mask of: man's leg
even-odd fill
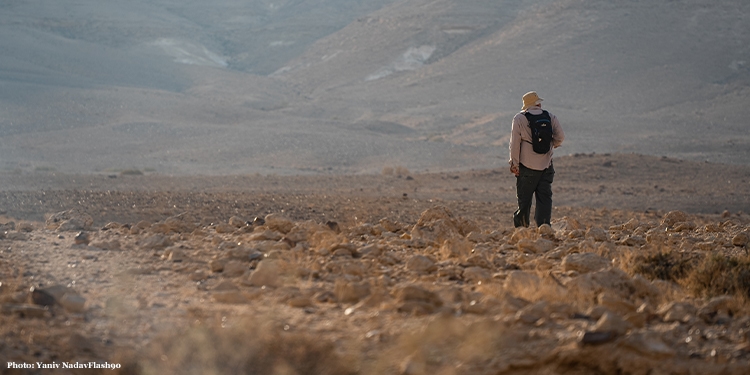
[[[542,173],[541,171],[534,171],[522,165],[519,168],[519,175],[516,180],[518,208],[513,217],[515,227],[529,227],[530,218],[530,211],[532,203],[532,199]]]
[[[545,224],[551,224],[552,200],[552,185],[555,172],[552,165],[544,170],[540,177],[535,193],[536,200],[535,219],[538,226]]]

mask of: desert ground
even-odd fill
[[[385,166],[380,174],[291,176],[261,175],[221,176],[169,176],[130,171],[117,174],[73,175],[51,172],[8,172],[0,175],[0,224],[1,361],[3,374],[93,373],[160,374],[747,374],[750,367],[750,260],[747,249],[750,230],[750,167],[699,162],[633,154],[579,154],[555,158],[553,225],[515,230],[509,217],[514,209],[514,177],[504,168],[415,174],[400,166]]]

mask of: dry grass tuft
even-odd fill
[[[677,282],[687,276],[693,268],[695,261],[693,257],[688,257],[683,254],[670,251],[664,251],[646,255],[637,255],[631,261],[631,271],[652,280],[658,279],[668,281]]]
[[[154,341],[146,351],[147,357],[137,358],[137,374],[202,374],[295,375],[341,375],[352,374],[356,372],[354,364],[337,351],[333,343],[316,338],[307,333],[291,332],[282,325],[267,322],[264,324],[254,319],[233,325],[203,326],[190,328],[182,334],[170,335]]]
[[[685,281],[687,288],[693,293],[697,295],[709,297],[724,295],[734,295],[741,298],[750,298],[750,257],[746,256],[738,257],[732,257],[716,254],[704,259],[690,274]]]

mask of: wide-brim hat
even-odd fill
[[[537,93],[534,90],[523,95],[523,106],[522,110],[525,110],[532,106],[539,105],[543,100],[543,99],[539,97]]]

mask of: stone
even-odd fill
[[[556,231],[548,224],[543,224],[543,225],[537,228],[537,233],[542,236],[549,236],[554,237]]]
[[[247,225],[247,221],[237,216],[233,216],[228,220],[228,224],[236,228],[240,228],[245,226]]]
[[[265,260],[260,262],[255,270],[250,275],[247,281],[248,284],[254,286],[261,286],[276,287],[281,285],[280,272],[280,268],[277,260]]]
[[[431,273],[437,270],[437,266],[435,261],[431,258],[427,256],[421,255],[413,255],[406,263],[406,268],[410,271],[422,274],[427,273]]]
[[[599,227],[590,227],[585,233],[585,239],[590,239],[599,242],[604,242],[609,240],[609,234],[603,228]]]
[[[598,297],[598,303],[602,306],[613,312],[624,316],[628,314],[636,312],[636,306],[627,300],[624,299],[619,296],[612,293],[602,292]]]
[[[222,275],[226,277],[231,278],[239,277],[243,275],[248,271],[248,267],[247,263],[235,260],[230,260],[224,264]],[[259,266],[260,269],[260,263]]]
[[[215,229],[216,233],[221,234],[225,234],[232,233],[237,230],[237,228],[227,223],[220,223],[215,226]]]
[[[426,315],[434,313],[443,306],[443,301],[436,293],[428,290],[417,285],[411,284],[407,284],[397,288],[395,294],[396,298],[400,303],[397,311],[411,313],[417,315]]]
[[[221,303],[232,304],[244,304],[249,302],[250,300],[247,295],[246,295],[240,291],[232,290],[226,290],[222,291],[215,291],[211,293],[211,296],[215,302]]]
[[[13,231],[15,232],[5,232],[4,234],[4,238],[8,240],[15,241],[25,241],[29,240],[29,235],[25,233],[21,232]]]
[[[666,226],[671,227],[677,223],[681,222],[685,222],[688,220],[688,216],[686,213],[676,210],[678,211],[671,211],[665,215],[662,219],[661,224]]]
[[[22,318],[45,318],[50,316],[50,310],[46,307],[41,307],[36,305],[26,304],[2,304],[0,307],[0,311],[4,314],[11,314],[16,315]]]
[[[603,332],[598,332],[586,331],[581,337],[579,341],[579,345],[601,345],[613,341],[617,336],[615,333],[607,331]]]
[[[473,247],[473,244],[469,241],[461,237],[451,237],[443,242],[440,248],[439,253],[442,259],[458,258],[462,259],[470,255]]]
[[[337,301],[344,303],[356,303],[370,294],[370,285],[368,281],[359,282],[343,279],[345,278],[338,278],[334,284],[334,293]]]
[[[272,213],[265,216],[265,226],[271,229],[279,232],[285,234],[290,232],[294,226],[294,223],[281,215]]]
[[[690,303],[682,302],[671,302],[661,307],[657,312],[658,315],[662,316],[663,320],[668,323],[673,322],[687,323],[697,316],[697,308]]]
[[[536,303],[526,306],[521,309],[516,313],[515,317],[517,321],[528,324],[533,324],[540,320],[548,315],[547,309],[549,304],[545,301],[541,301]]]
[[[507,275],[504,282],[504,289],[516,295],[522,295],[529,291],[537,291],[541,286],[541,279],[535,274],[523,271],[510,271]]]
[[[673,357],[676,355],[676,351],[665,344],[657,332],[642,331],[629,334],[623,340],[619,342],[620,346],[634,351],[644,356],[656,359],[665,359]]]
[[[20,232],[24,232],[28,233],[34,231],[34,226],[32,223],[23,221],[17,225],[16,230]]]
[[[488,270],[484,268],[480,267],[469,267],[463,270],[462,275],[463,279],[473,284],[483,284],[489,282],[492,278],[492,273]]]
[[[601,270],[611,266],[611,262],[607,259],[593,253],[573,253],[565,256],[561,264],[564,271],[575,271],[580,274],[584,274]]]
[[[93,223],[93,218],[89,215],[77,209],[71,209],[71,210],[59,212],[50,216],[45,223],[47,229],[62,231],[71,231],[90,230]]]
[[[255,232],[248,237],[247,238],[248,241],[279,241],[284,237],[283,234],[274,230],[268,229],[261,232]]]
[[[619,336],[626,334],[632,327],[632,325],[617,314],[609,312],[605,312],[599,319],[594,327],[594,331],[599,332],[611,332]]]
[[[747,232],[741,232],[733,237],[732,239],[732,243],[734,246],[743,247],[747,246],[748,242],[750,242],[750,237]]]
[[[556,244],[552,241],[546,239],[540,238],[535,240],[527,239],[521,239],[517,244],[518,248],[523,251],[535,254],[546,253],[554,249]]]
[[[53,306],[57,301],[55,297],[51,294],[45,290],[32,287],[31,290],[31,300],[35,305],[46,306]]]
[[[227,261],[226,259],[214,259],[210,261],[209,262],[209,267],[211,271],[215,273],[218,272],[222,272],[224,269],[225,265]]]
[[[136,243],[142,248],[150,250],[162,250],[172,245],[170,238],[163,234],[154,234]]]
[[[69,312],[75,313],[79,313],[84,312],[85,308],[86,299],[78,294],[72,293],[67,293],[62,296],[58,302],[63,308]]]
[[[421,214],[419,219],[416,224],[412,227],[410,234],[412,239],[421,239],[427,242],[440,245],[446,240],[458,237],[463,237],[459,229],[457,220],[447,208],[442,206],[438,206],[426,210]]]
[[[293,297],[288,300],[287,303],[289,306],[297,308],[302,308],[309,307],[313,305],[311,298],[304,296],[296,296],[298,297]]]

